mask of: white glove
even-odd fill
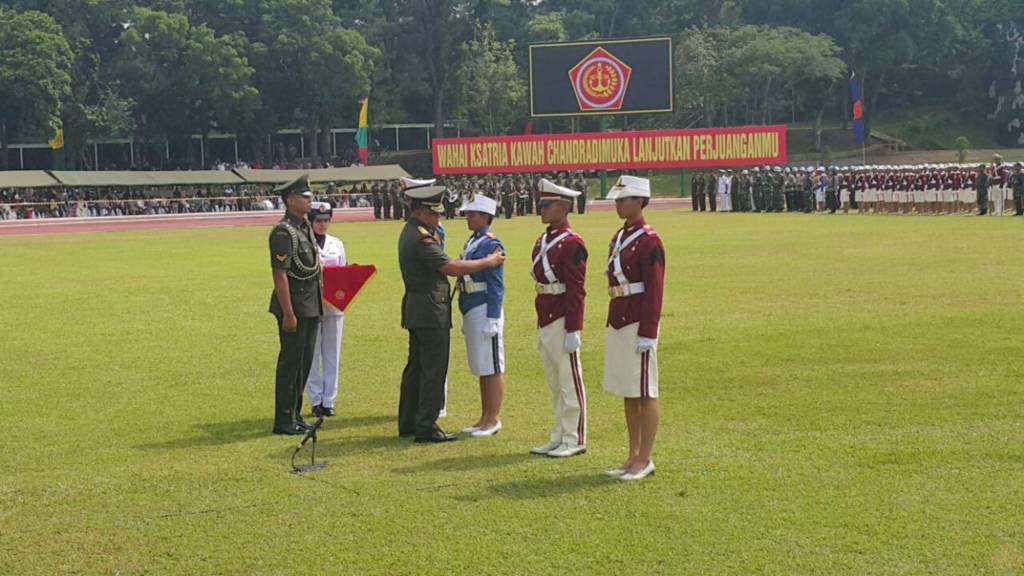
[[[564,348],[566,352],[570,354],[578,351],[581,346],[581,335],[580,331],[576,331],[567,333],[564,340]]]
[[[643,354],[641,353],[647,352],[655,348],[657,343],[657,339],[653,339],[644,337],[638,337],[636,340],[636,350],[638,354]]]
[[[500,333],[499,319],[488,318],[487,322],[484,326],[482,331],[485,337],[494,337]]]

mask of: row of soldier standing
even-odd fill
[[[729,170],[696,173],[691,177],[690,186],[693,211],[752,212],[847,212],[897,214],[997,214],[1012,210],[1016,216],[1024,215],[1024,175],[1021,163],[1010,165],[998,158],[993,163],[971,167],[955,164],[904,165],[897,166],[876,165],[819,169],[807,167],[762,167],[736,172]]]

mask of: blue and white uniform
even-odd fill
[[[504,316],[503,312],[504,284],[503,265],[468,275],[459,277],[457,281],[459,292],[459,308],[464,317],[463,326],[467,349],[467,357],[470,370],[476,377],[505,373],[503,337]],[[483,259],[498,249],[505,251],[501,241],[490,231],[490,227],[486,227],[473,234],[465,244],[461,260]]]

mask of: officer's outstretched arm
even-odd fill
[[[493,268],[502,265],[506,258],[504,253],[499,247],[491,254],[483,259],[471,260],[453,260],[442,266],[439,270],[446,275],[456,277],[472,274],[488,268]]]

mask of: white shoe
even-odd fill
[[[550,441],[543,445],[535,447],[530,449],[530,453],[540,455],[546,455],[552,451],[560,447],[562,443],[555,441]]]
[[[479,429],[471,433],[472,437],[487,437],[492,436],[498,433],[502,428],[502,423],[499,421],[496,425],[490,428],[484,429]]]
[[[471,434],[479,430],[480,430],[480,428],[476,426],[471,426],[462,429],[462,433]]]
[[[586,445],[571,445],[563,443],[557,448],[545,454],[549,457],[558,458],[564,458],[586,453]]]
[[[611,477],[620,477],[625,474],[626,470],[622,468],[618,468],[614,469],[608,470],[604,473]]]
[[[655,473],[655,466],[653,460],[651,460],[646,467],[636,473],[632,474],[627,473],[620,476],[620,480],[629,481],[640,480]]]

